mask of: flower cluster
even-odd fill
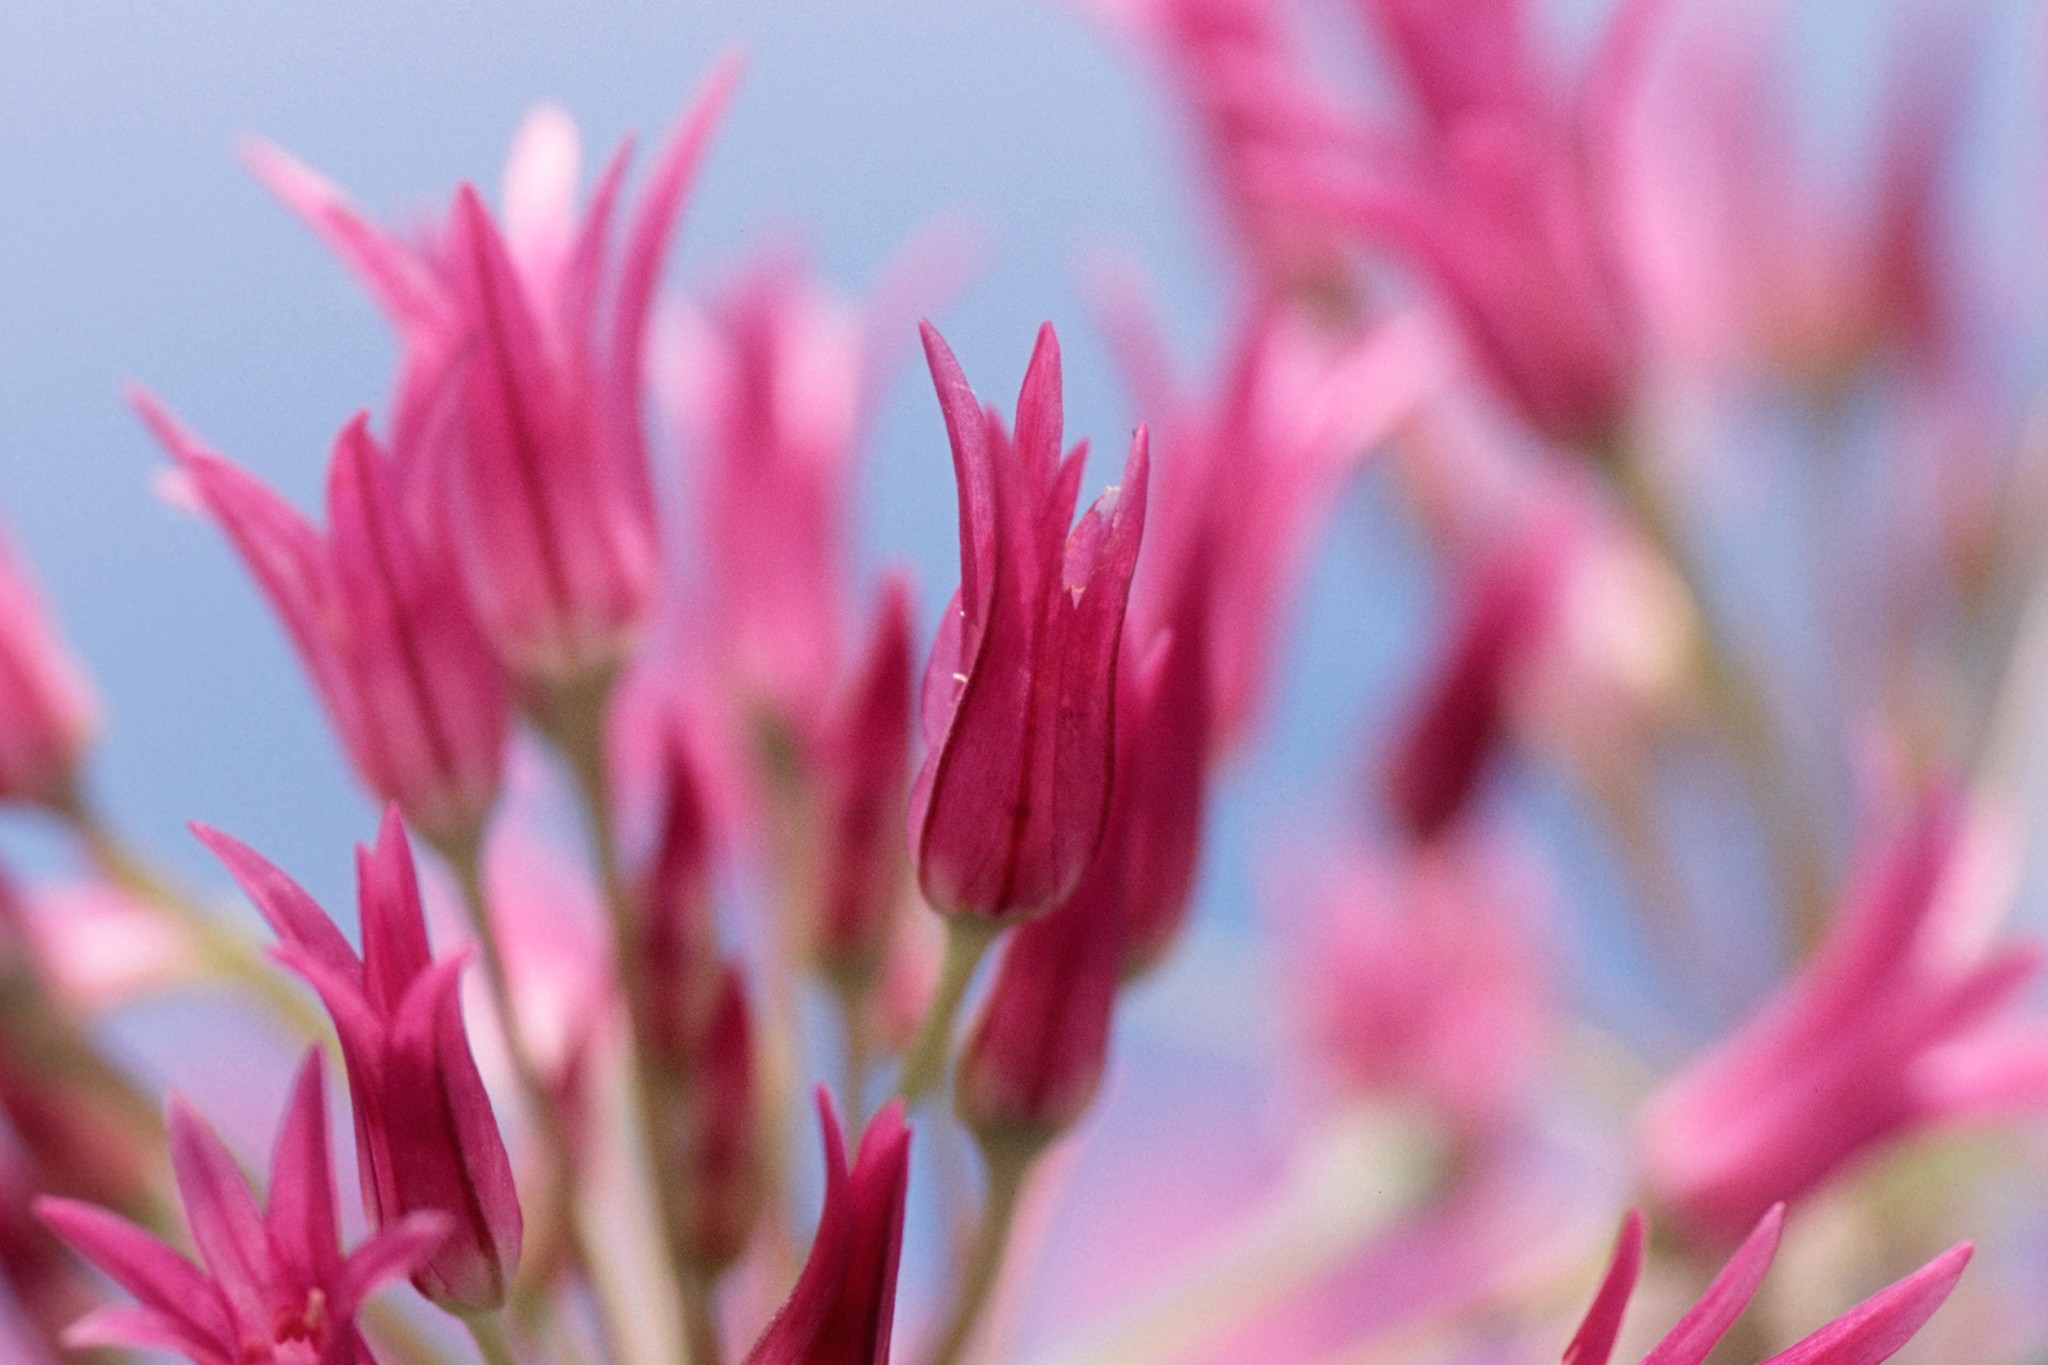
[[[917,313],[959,285],[934,236],[863,300],[838,295],[786,246],[670,302],[671,240],[741,82],[736,59],[718,64],[636,186],[628,143],[584,186],[577,129],[550,107],[518,129],[496,205],[468,183],[413,229],[391,230],[285,151],[251,143],[247,166],[358,278],[396,332],[391,390],[341,424],[319,525],[136,388],[174,502],[216,524],[279,621],[380,825],[355,855],[356,914],[338,915],[230,832],[191,827],[268,932],[188,891],[117,834],[87,781],[96,704],[17,556],[0,549],[0,801],[63,829],[89,873],[72,884],[0,876],[0,1265],[18,1360],[166,1351],[198,1365],[847,1365],[1399,1358],[1873,1365],[1890,1357],[2036,1359],[2048,1332],[2020,1284],[2047,1212],[2038,1151],[2011,1138],[2048,1111],[2048,1019],[2032,999],[2045,949],[2015,926],[2041,699],[2040,453],[1975,357],[2003,336],[1975,313],[1944,218],[1974,28],[1922,16],[1887,95],[1873,188],[1837,204],[1786,172],[1768,24],[1616,0],[1577,61],[1555,60],[1529,0],[1357,0],[1338,16],[1287,0],[1098,0],[1121,34],[1157,60],[1227,230],[1233,283],[1214,373],[1185,378],[1128,275],[1100,280],[1100,320],[1139,417],[1096,497],[1087,441],[1069,441],[1061,339],[1041,325],[1008,403]],[[1245,814],[1240,778],[1293,698],[1297,598],[1326,607],[1318,545],[1359,510],[1420,569],[1396,592],[1347,598],[1349,621],[1401,616],[1399,657],[1350,660],[1381,701],[1364,742],[1318,738],[1345,795],[1334,816]],[[299,1054],[260,1194],[222,1133],[123,1058],[109,1014],[193,981],[236,994]],[[923,439],[953,471],[959,576],[947,593],[894,566],[863,582],[852,495],[897,358],[920,348],[932,392]],[[1814,582],[1757,591],[1716,541],[1739,504],[1726,470],[1770,481]],[[1700,458],[1757,407],[1798,414],[1829,469]],[[343,1207],[324,1078],[345,1074],[358,1194]],[[1657,1314],[1692,1303],[1660,1337],[1624,1320],[1640,1281]],[[1264,859],[1246,878],[1228,852],[1249,821]],[[1348,81],[1325,58],[1363,46],[1374,60]],[[1264,885],[1265,915],[1232,913],[1242,881]]]

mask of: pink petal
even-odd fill
[[[333,1172],[329,1144],[321,1053],[310,1048],[298,1071],[276,1141],[272,1159],[266,1223],[275,1251],[303,1285],[328,1284],[341,1264]]]
[[[1733,1255],[1697,1303],[1646,1357],[1641,1365],[1700,1365],[1749,1303],[1775,1255],[1783,1223],[1784,1205],[1774,1205]]]
[[[1973,1252],[1968,1243],[1954,1247],[1903,1280],[1887,1288],[1797,1344],[1772,1357],[1765,1365],[1878,1365],[1905,1345],[1950,1295]]]
[[[1564,1365],[1608,1365],[1627,1305],[1642,1267],[1645,1239],[1643,1218],[1639,1212],[1631,1209],[1625,1218],[1607,1272],[1583,1322],[1564,1353]]]
[[[238,839],[202,824],[194,823],[190,829],[227,868],[282,942],[295,947],[341,979],[360,979],[361,965],[355,953],[324,910],[290,877]]]

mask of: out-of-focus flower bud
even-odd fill
[[[833,716],[833,726],[821,756],[817,890],[812,948],[827,975],[846,988],[863,991],[880,977],[897,916],[909,890],[901,827],[910,771],[912,662],[909,580],[898,574],[885,584],[868,648]]]
[[[1021,927],[1008,941],[994,982],[962,1047],[955,1080],[955,1106],[962,1121],[984,1145],[1034,1150],[1051,1141],[1080,1118],[1097,1094],[1104,1068],[1120,974],[1122,939],[1118,878],[1089,875],[1077,892],[1052,913]]]
[[[1424,844],[1442,837],[1471,804],[1505,737],[1511,696],[1555,616],[1570,549],[1568,534],[1560,524],[1541,525],[1486,556],[1459,590],[1445,650],[1397,736],[1383,779],[1387,803],[1413,837]]]
[[[976,399],[950,350],[927,324],[923,337],[953,453],[960,500],[962,584],[942,620],[925,675],[922,706],[927,755],[911,796],[910,829],[920,888],[935,910],[1001,923],[1042,913],[1071,893],[1095,856],[1108,811],[1113,760],[1116,677],[1124,614],[1144,523],[1148,447],[1143,427],[1134,439],[1121,488],[1106,492],[1070,532],[1086,446],[1063,452],[1059,346],[1049,324],[1041,330],[1019,397],[1015,435]]]
[[[402,505],[397,471],[358,415],[337,438],[329,467],[325,537],[260,482],[203,446],[146,394],[135,399],[143,418],[184,469],[202,503],[229,537],[289,632],[352,762],[374,796],[397,804],[424,835],[447,848],[472,845],[480,838],[498,791],[511,704],[505,677],[462,602],[451,565],[416,532]]]
[[[654,860],[638,894],[638,965],[644,1016],[637,1024],[654,1130],[661,1147],[653,1156],[681,1174],[663,1184],[676,1203],[663,1210],[671,1244],[682,1249],[700,1273],[714,1276],[738,1258],[752,1232],[766,1186],[752,1022],[740,971],[723,960],[711,914],[712,846],[695,767],[680,738],[671,736],[661,828]]]
[[[1514,1119],[1525,1104],[1544,1055],[1551,1013],[1547,946],[1542,933],[1545,894],[1537,873],[1513,852],[1474,833],[1382,859],[1354,849],[1323,873],[1321,884],[1300,897],[1300,921],[1283,924],[1290,998],[1296,1001],[1309,1057],[1324,1082],[1338,1091],[1420,1104],[1461,1137],[1482,1138]]]
[[[4,539],[0,539],[0,799],[62,805],[74,796],[78,761],[96,725],[96,704],[81,670],[55,633],[26,570]]]
[[[246,846],[217,831],[197,829],[279,936],[278,958],[312,985],[334,1020],[350,1082],[364,1202],[376,1227],[392,1229],[423,1210],[445,1215],[447,1229],[412,1278],[419,1291],[454,1311],[485,1312],[503,1303],[520,1255],[522,1217],[508,1154],[468,1042],[458,998],[467,951],[432,959],[412,854],[396,808],[388,809],[375,847],[356,850],[363,952],[359,958],[321,907],[289,877]]]

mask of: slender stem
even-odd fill
[[[1742,655],[1710,600],[1703,576],[1639,452],[1622,452],[1611,461],[1620,495],[1638,524],[1685,583],[1700,621],[1700,669],[1702,682],[1757,799],[1766,840],[1791,907],[1799,948],[1811,946],[1825,929],[1829,900],[1827,879],[1811,824],[1817,809],[1808,804],[1789,745],[1761,684],[1742,664]]]
[[[533,1053],[494,922],[490,914],[479,838],[443,842],[436,845],[457,883],[464,910],[480,948],[487,982],[516,1079],[541,1136],[550,1172],[549,1218],[540,1221],[563,1237],[570,1257],[588,1279],[595,1275],[575,1213],[579,1186],[571,1128]],[[542,1281],[536,1280],[519,1287],[518,1313],[542,1326],[549,1313]],[[612,1326],[601,1311],[597,1316],[607,1358],[616,1359]]]
[[[518,1365],[518,1359],[505,1332],[502,1317],[496,1313],[481,1313],[473,1315],[464,1315],[462,1319],[485,1365]]]
[[[51,809],[64,821],[98,872],[110,882],[161,911],[174,926],[189,937],[207,969],[245,988],[294,1032],[311,1039],[327,1039],[332,1033],[321,1013],[273,969],[253,943],[174,884],[113,830],[82,792],[71,792],[53,804]]]
[[[934,997],[907,1052],[898,1087],[898,1094],[913,1105],[934,1090],[942,1079],[950,1052],[954,1022],[976,970],[998,932],[996,925],[981,916],[961,915],[948,918],[945,957]]]
[[[362,1321],[379,1350],[379,1359],[396,1359],[406,1365],[444,1365],[445,1356],[393,1302],[371,1301],[359,1310]]]
[[[981,1143],[986,1174],[983,1212],[965,1268],[955,1286],[955,1295],[936,1345],[928,1359],[928,1365],[958,1365],[965,1357],[992,1299],[1006,1258],[1024,1186],[1039,1154],[1045,1149],[1042,1143]]]
[[[680,1283],[688,1365],[723,1365],[723,1345],[714,1287],[707,1277],[693,1270],[685,1270]]]
[[[646,1185],[654,1197],[694,1365],[719,1365],[719,1337],[710,1285],[695,1266],[671,1212],[686,1205],[676,1184],[683,1173],[675,1164],[662,1159],[661,1102],[674,1086],[655,1066],[640,1036],[651,1014],[631,889],[627,886],[618,859],[604,740],[604,717],[613,676],[606,674],[558,688],[542,700],[535,712],[536,725],[560,753],[576,789],[610,927],[615,963],[630,1025],[624,1041],[633,1091],[631,1102],[638,1116]]]

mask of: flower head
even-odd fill
[[[413,1275],[416,1288],[438,1302],[463,1311],[486,1311],[502,1303],[519,1258],[522,1222],[510,1161],[465,1032],[458,995],[467,952],[431,958],[413,857],[396,809],[390,809],[373,848],[358,847],[359,908],[364,948],[359,958],[327,915],[301,887],[254,851],[218,831],[198,828],[200,837],[228,868],[280,939],[279,958],[313,987],[333,1018],[350,1079],[363,1198],[375,1226],[388,1227],[423,1209],[447,1215],[449,1233]]]
[[[1095,855],[1108,811],[1113,760],[1116,677],[1124,613],[1145,519],[1147,434],[1137,430],[1120,488],[1106,492],[1070,532],[1086,445],[1062,453],[1061,381],[1057,340],[1049,324],[1041,330],[1019,397],[1014,435],[976,399],[950,350],[927,324],[923,338],[952,447],[959,489],[962,583],[942,620],[925,675],[922,709],[927,755],[911,797],[911,842],[921,890],[940,912],[1003,919],[1041,913],[1071,893]]]
[[[479,623],[510,671],[533,684],[558,684],[604,675],[617,666],[650,612],[660,566],[642,410],[646,337],[667,244],[694,173],[737,77],[736,62],[717,70],[664,149],[619,242],[612,238],[628,148],[609,160],[580,218],[574,205],[580,155],[574,128],[558,110],[539,110],[521,130],[508,165],[502,226],[471,185],[459,188],[448,219],[423,247],[408,246],[366,222],[331,186],[271,148],[251,153],[258,176],[337,248],[391,315],[406,349],[398,404],[400,429],[435,426],[448,434],[431,466],[408,472],[441,512],[441,531]]]
[[[840,1126],[828,1097],[821,1087],[816,1097],[825,1147],[826,1194],[810,1253],[790,1296],[747,1357],[747,1365],[887,1365],[908,1185],[910,1136],[899,1102],[885,1107],[870,1123],[850,1167]]]
[[[1423,134],[1375,154],[1307,169],[1282,165],[1268,174],[1305,181],[1307,193],[1367,237],[1402,253],[1437,284],[1460,321],[1475,358],[1527,423],[1554,439],[1588,446],[1606,440],[1625,417],[1646,360],[1640,303],[1621,227],[1624,119],[1646,61],[1647,45],[1669,0],[1623,0],[1611,17],[1586,72],[1569,100],[1553,96],[1528,44],[1518,40],[1526,18],[1520,0],[1471,0],[1431,6],[1383,0],[1374,8],[1429,122]]]
[[[1707,1237],[1732,1237],[1773,1202],[1798,1199],[1862,1153],[2000,1098],[1992,1077],[1980,1076],[1967,1097],[1951,1091],[1953,1079],[1978,1056],[1994,1058],[2027,1090],[2038,1088],[2027,1076],[2040,1070],[2040,1044],[2009,1053],[2009,1007],[2038,972],[2041,952],[2031,944],[1986,944],[1966,917],[1975,907],[1956,894],[1969,826],[1960,794],[1939,788],[1921,799],[1907,821],[1868,851],[1826,938],[1807,965],[1741,1027],[1664,1086],[1645,1114],[1639,1141],[1648,1179],[1659,1197]]]
[[[134,397],[144,420],[181,465],[200,501],[225,531],[282,620],[358,773],[378,799],[395,803],[436,842],[471,843],[479,837],[498,792],[510,712],[509,685],[460,597],[452,567],[415,525],[402,504],[397,468],[358,415],[338,435],[329,466],[327,493],[328,532],[323,535],[265,485],[205,447],[145,393]]]
[[[46,1222],[139,1301],[134,1307],[99,1309],[75,1325],[66,1338],[74,1348],[115,1347],[179,1352],[196,1365],[375,1365],[354,1320],[363,1302],[383,1281],[418,1270],[452,1230],[452,1219],[439,1212],[416,1212],[387,1224],[345,1257],[340,1248],[321,1064],[317,1050],[309,1053],[298,1074],[272,1157],[268,1205],[260,1210],[232,1155],[211,1128],[183,1103],[173,1100],[169,1117],[171,1159],[199,1267],[124,1219],[90,1205],[52,1197],[37,1206]]]

